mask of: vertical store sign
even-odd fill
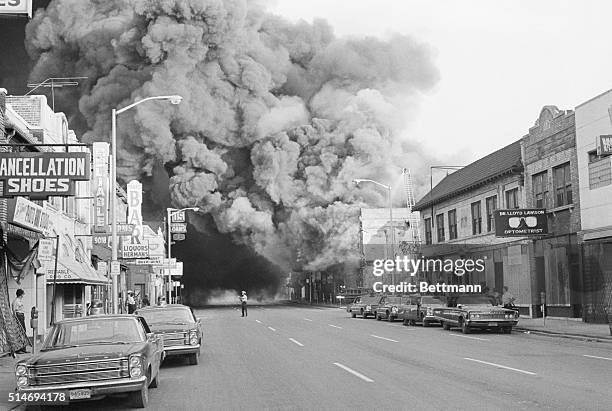
[[[141,208],[142,204],[142,185],[139,181],[133,180],[127,184],[128,216],[127,223],[135,225],[132,234],[131,244],[143,244],[143,227],[142,212]]]
[[[0,2],[0,14],[17,15],[25,14],[32,18],[32,0],[5,0]]]
[[[109,172],[109,144],[104,142],[93,142],[93,149],[94,175],[94,232],[99,233],[103,233],[107,232],[108,218],[108,202]]]

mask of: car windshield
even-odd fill
[[[189,324],[195,322],[192,314],[189,308],[163,308],[159,309],[151,309],[139,311],[138,314],[144,317],[148,324],[170,323],[177,324]]]
[[[402,302],[402,297],[393,296],[391,297],[387,297],[386,299],[386,303],[397,304],[403,303]],[[406,300],[406,298],[404,298],[404,303]]]
[[[94,320],[72,321],[56,324],[52,330],[48,339],[45,343],[44,349],[49,349],[91,344],[101,344],[141,342],[145,340],[144,332],[135,319],[131,318],[98,318]]]
[[[493,304],[492,300],[488,297],[484,295],[471,295],[467,296],[461,296],[457,298],[456,304],[473,305],[479,304],[480,305],[493,305]]]
[[[361,298],[361,303],[368,304],[373,304],[378,303],[378,302],[380,299],[380,297],[372,296],[365,296]]]
[[[421,304],[444,304],[444,303],[441,299],[429,296],[423,296],[421,300]]]

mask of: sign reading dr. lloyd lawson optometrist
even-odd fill
[[[494,215],[495,221],[495,231],[496,237],[513,237],[536,236],[543,235],[548,233],[547,215],[545,209],[509,209],[505,210],[496,210]]]
[[[18,153],[0,153],[0,180],[4,180],[3,197],[18,197],[27,196],[31,198],[42,199],[52,196],[74,196],[74,181],[90,179],[90,154],[81,152],[77,153],[46,153],[20,152]]]
[[[31,18],[32,16],[32,0],[0,0],[0,15],[26,15]]]

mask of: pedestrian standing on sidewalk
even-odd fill
[[[128,291],[128,296],[126,302],[127,306],[128,314],[132,314],[135,312],[136,308],[136,302],[133,295],[132,291]]]
[[[512,309],[514,306],[515,297],[509,292],[509,288],[506,286],[503,287],[504,292],[502,296],[502,301],[503,307],[508,309]]]
[[[14,299],[11,307],[14,315],[16,318],[19,325],[23,330],[24,335],[26,331],[25,324],[25,312],[23,300],[23,297],[25,293],[23,289],[18,289],[16,292],[16,298]],[[25,346],[16,351],[16,353],[26,353],[27,351]]]
[[[240,297],[239,298],[241,303],[242,313],[242,317],[248,316],[247,309],[247,296],[246,291],[243,290]]]

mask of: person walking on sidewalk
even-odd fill
[[[240,297],[239,298],[241,303],[242,313],[242,317],[248,316],[247,309],[247,296],[246,291],[243,290]]]
[[[126,302],[127,306],[128,314],[132,314],[135,312],[136,308],[136,302],[133,295],[133,293],[130,289],[130,291],[128,291],[128,296]]]
[[[13,301],[12,305],[11,305],[13,313],[16,318],[19,325],[22,329],[25,335],[26,330],[25,325],[25,312],[23,300],[23,297],[25,293],[23,289],[18,289],[16,292],[16,297]],[[16,353],[26,353],[27,351],[25,346],[16,351]]]

